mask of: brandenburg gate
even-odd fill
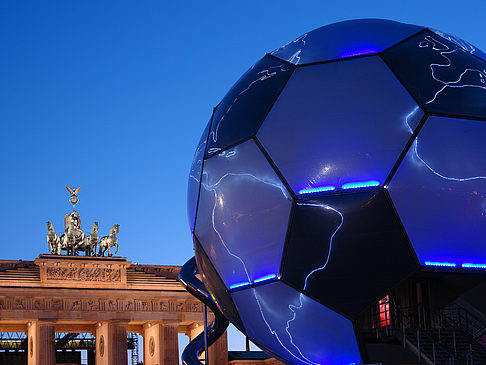
[[[24,332],[27,336],[26,356],[28,365],[56,365],[56,348],[55,333],[92,333],[95,337],[95,365],[127,365],[127,333],[138,333],[143,336],[143,365],[179,365],[178,333],[185,333],[191,340],[204,330],[203,304],[185,291],[177,279],[180,266],[144,265],[133,264],[123,257],[113,257],[109,247],[118,247],[118,224],[113,226],[109,235],[98,240],[98,222],[94,223],[90,235],[86,237],[81,229],[81,218],[74,208],[78,201],[77,194],[79,189],[69,189],[73,211],[65,216],[65,232],[60,238],[55,232],[49,221],[47,238],[50,254],[40,255],[33,261],[0,261],[0,332]],[[209,365],[226,365],[228,360],[226,335],[209,348]],[[2,356],[10,355],[4,352],[0,354],[0,363],[11,363],[2,361]],[[79,255],[79,251],[84,251],[84,256]]]
[[[96,365],[114,365],[127,364],[127,332],[135,332],[143,335],[144,365],[178,364],[178,333],[184,333],[192,339],[203,330],[203,305],[184,290],[176,279],[179,268],[174,266],[135,265],[120,257],[100,257],[41,255],[34,261],[0,261],[0,332],[27,332],[27,364],[31,364],[56,365],[55,332],[74,333],[90,332],[96,336]],[[217,365],[227,363],[227,345],[224,337],[210,348],[209,354],[210,364]]]

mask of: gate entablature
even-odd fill
[[[122,289],[127,288],[127,269],[132,263],[121,257],[106,257],[72,256],[44,255],[40,255],[34,262],[39,268],[41,286],[66,287],[106,287]]]
[[[121,257],[100,257],[41,255],[33,261],[0,261],[0,332],[27,332],[34,350],[27,364],[51,364],[55,357],[54,336],[55,332],[91,332],[97,336],[97,364],[112,364],[127,363],[118,357],[126,355],[126,332],[137,332],[144,335],[144,341],[151,341],[154,355],[144,359],[146,364],[178,364],[178,333],[185,333],[193,338],[204,328],[203,304],[185,291],[176,278],[180,267],[157,265],[135,265]],[[104,346],[110,346],[111,350],[106,349],[103,359],[99,358],[99,339],[102,334]],[[44,349],[36,352],[35,348]]]

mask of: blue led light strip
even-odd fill
[[[258,283],[270,280],[275,278],[278,276],[275,274],[270,274],[272,275],[268,275],[254,280],[254,283]]]
[[[339,58],[346,58],[364,55],[377,53],[380,52],[378,49],[366,48],[360,48],[362,49],[357,49],[348,51],[339,55]]]
[[[479,264],[467,263],[463,263],[462,266],[464,268],[481,269],[486,269],[486,264]]]
[[[354,182],[343,184],[340,188],[344,190],[351,189],[355,189],[373,187],[379,186],[380,182],[376,180],[372,180],[368,181]],[[315,193],[332,191],[336,190],[336,186],[328,185],[326,186],[322,186],[320,187],[303,189],[298,192],[299,195],[310,194]]]
[[[255,279],[253,282],[253,284],[259,283],[271,280],[277,277],[277,275],[275,274],[271,274]],[[252,285],[252,283],[248,282],[240,282],[242,283],[237,283],[230,286],[229,288],[230,290],[233,289],[245,287]]]
[[[248,282],[244,282],[242,283],[237,283],[230,286],[230,289],[233,289],[243,287],[250,285],[250,283]]]
[[[332,191],[336,189],[334,186],[323,186],[321,187],[305,189],[299,191],[298,194],[302,195],[303,194],[307,194],[321,192]]]
[[[356,182],[343,184],[341,188],[346,190],[347,189],[353,189],[371,187],[375,187],[380,185],[380,182],[375,180],[369,180],[371,181]]]
[[[427,266],[445,267],[455,267],[457,266],[456,263],[444,262],[434,262],[426,261],[425,264]]]

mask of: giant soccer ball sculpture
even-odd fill
[[[431,266],[465,270],[486,268],[486,55],[467,42],[440,31],[384,20],[355,20],[328,25],[305,34],[262,58],[239,79],[215,109],[197,147],[189,179],[188,208],[199,270],[212,296],[227,317],[256,344],[283,361],[295,364],[351,364],[366,361],[356,331],[358,316],[410,275]]]

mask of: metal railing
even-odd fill
[[[440,311],[433,311],[422,305],[407,307],[391,306],[389,319],[384,324],[379,321],[370,324],[369,328],[377,339],[394,337],[407,349],[416,354],[418,363],[430,365],[486,365],[486,323],[459,305],[450,306]]]

